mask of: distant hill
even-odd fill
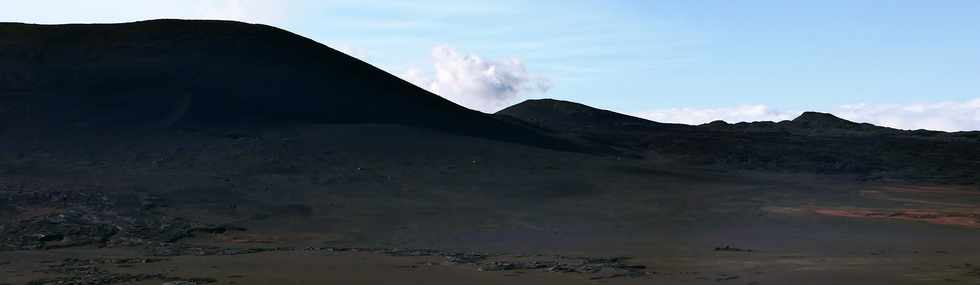
[[[552,99],[539,99],[535,100],[528,100],[513,106],[503,109],[495,114],[500,115],[514,117],[533,124],[561,130],[576,129],[601,129],[612,128],[625,129],[638,127],[643,128],[660,125],[666,125],[651,121],[605,110],[599,109],[578,103]]]
[[[857,174],[870,179],[887,179],[892,178],[949,182],[980,183],[980,132],[951,133],[932,131],[907,131],[848,121],[827,113],[807,112],[792,120],[779,122],[760,122],[731,124],[719,121],[697,126],[660,123],[566,101],[545,99],[526,101],[501,111],[496,115],[521,121],[587,143],[611,145],[640,157],[706,165],[716,165],[732,169],[754,169],[774,171],[797,171],[825,173]]]
[[[579,143],[595,147],[604,146],[610,146],[626,154],[632,153],[637,156],[636,151],[645,149],[649,142],[642,138],[654,133],[695,131],[695,127],[678,124],[664,124],[588,106],[583,104],[567,101],[551,99],[538,99],[525,101],[497,112],[499,118],[522,122]]]
[[[826,113],[808,111],[791,120],[776,122],[763,121],[761,122],[742,122],[734,124],[729,124],[722,121],[716,121],[700,126],[718,129],[725,129],[745,131],[759,131],[764,132],[779,131],[813,135],[817,134],[830,135],[841,135],[845,134],[852,135],[893,134],[904,134],[901,130],[873,125],[868,123],[857,123],[840,118],[832,114]]]
[[[226,21],[155,20],[120,24],[37,25],[0,22],[0,118],[3,122],[0,127],[51,130],[70,128],[159,128],[208,124],[234,124],[241,125],[291,123],[388,123],[432,128],[460,134],[514,141],[548,147],[570,147],[560,142],[515,124],[495,119],[489,115],[466,109],[400,79],[368,64],[304,37],[270,26]]]
[[[840,118],[831,114],[809,111],[803,113],[799,116],[791,121],[790,122],[796,127],[822,128],[845,129],[855,129],[863,126],[874,127],[873,125],[867,124],[863,125]]]

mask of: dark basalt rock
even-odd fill
[[[39,217],[26,220],[13,224],[4,225],[0,232],[0,249],[41,249],[67,247],[97,244],[102,244],[118,233],[118,229],[110,224],[97,222],[95,217],[82,215],[77,213],[68,213]]]
[[[72,191],[56,192],[0,192],[0,200],[24,210],[48,211],[52,213],[26,218],[9,220],[0,224],[0,250],[43,249],[82,246],[143,246],[148,244],[171,243],[190,237],[197,233],[219,234],[231,231],[244,231],[244,228],[228,225],[209,225],[158,213],[126,208],[116,203],[119,198],[101,193]]]
[[[728,246],[730,245],[726,245],[722,247],[716,247],[715,246],[714,251],[718,251],[737,252],[753,252],[756,250],[750,249],[746,249],[734,247]]]

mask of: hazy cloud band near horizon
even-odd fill
[[[922,129],[946,131],[957,131],[980,130],[980,96],[971,100],[926,102],[907,104],[876,104],[866,103],[842,105],[829,110],[819,110],[852,121],[908,130]],[[634,113],[632,115],[655,121],[668,123],[701,124],[717,120],[721,120],[731,123],[742,122],[790,120],[801,114],[804,110],[783,110],[764,105],[742,105],[731,107],[709,108],[676,108],[660,109]]]

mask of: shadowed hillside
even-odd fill
[[[52,25],[0,24],[0,111],[5,127],[61,131],[66,128],[164,127],[209,124],[268,124],[294,122],[311,123],[390,123],[426,127],[457,133],[561,148],[567,145],[490,116],[463,108],[361,61],[304,37],[270,26],[221,21],[156,20],[122,24]]]
[[[970,183],[980,182],[980,150],[977,132],[950,133],[931,131],[906,131],[847,121],[830,114],[807,111],[793,120],[778,122],[762,122],[730,124],[718,121],[698,126],[659,123],[570,102],[546,99],[526,101],[501,111],[496,115],[518,120],[589,143],[611,145],[647,158],[699,164],[718,165],[732,169],[857,174],[868,179],[896,178],[913,180]]]

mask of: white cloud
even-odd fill
[[[952,131],[980,130],[980,97],[971,100],[934,102],[906,104],[853,104],[839,106],[828,111],[839,117],[853,121],[871,123],[877,125],[903,129],[922,129]],[[692,124],[701,124],[716,120],[731,122],[776,121],[792,119],[799,115],[802,111],[790,111],[774,109],[765,105],[744,105],[735,107],[721,108],[676,108],[655,110],[633,114],[639,117],[661,122]]]
[[[904,129],[924,129],[950,131],[975,130],[980,130],[980,97],[971,100],[963,101],[950,101],[899,105],[899,104],[878,105],[866,104],[857,104],[840,106],[835,113],[844,118],[851,120]]]
[[[724,108],[676,108],[655,110],[634,114],[639,117],[660,122],[691,124],[701,124],[717,120],[723,120],[727,122],[777,121],[791,119],[800,113],[795,113],[785,112],[773,109],[765,105],[740,105],[740,106]]]
[[[465,107],[485,112],[495,112],[517,102],[525,93],[546,92],[550,89],[551,83],[545,78],[531,74],[527,70],[523,62],[517,59],[499,60],[484,59],[478,56],[461,54],[449,46],[441,45],[433,48],[432,55],[434,74],[418,69],[411,69],[402,74],[402,78]]]

